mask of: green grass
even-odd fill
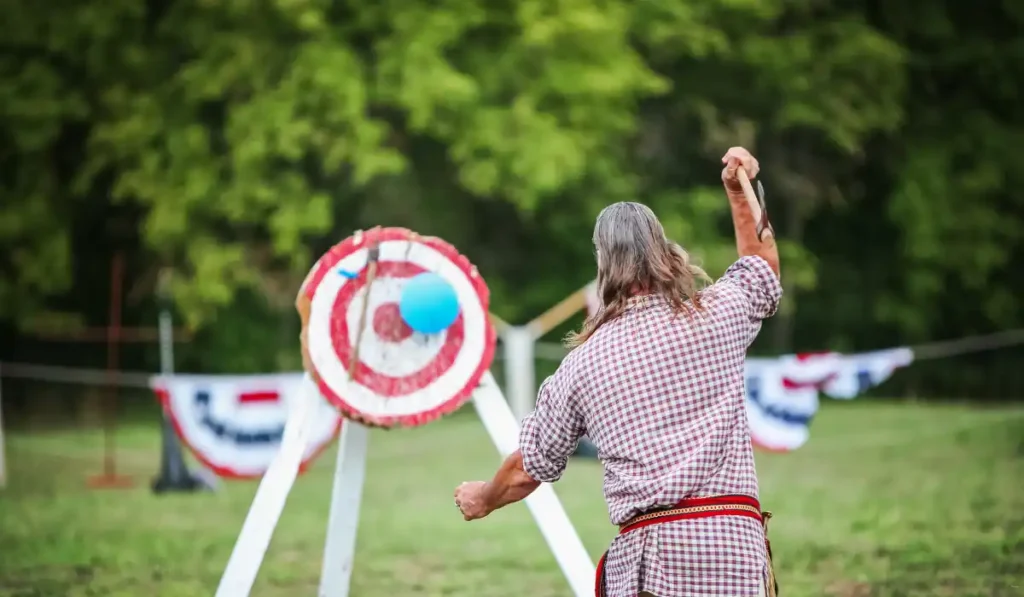
[[[812,442],[792,454],[758,456],[763,503],[776,513],[770,530],[784,597],[953,596],[1024,596],[1024,410],[873,404],[828,404],[814,424]],[[217,494],[153,496],[147,486],[157,467],[157,428],[137,426],[120,430],[119,453],[122,469],[137,478],[136,490],[87,490],[84,479],[100,470],[101,438],[96,432],[17,434],[8,437],[9,487],[0,493],[0,596],[195,597],[213,592],[254,493],[256,483],[225,483]],[[548,597],[568,595],[568,589],[524,506],[514,505],[481,522],[463,523],[451,501],[452,489],[463,480],[489,478],[499,460],[476,417],[467,411],[422,429],[373,432],[352,596],[388,595]],[[332,449],[296,484],[252,595],[276,597],[316,595],[334,455]],[[601,470],[593,461],[574,460],[557,490],[590,552],[597,557],[613,536],[601,494]]]

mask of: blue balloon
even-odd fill
[[[438,274],[428,272],[417,275],[408,281],[402,291],[399,303],[400,316],[413,331],[424,334],[436,334],[448,328],[457,319],[459,312],[459,302],[454,288]]]

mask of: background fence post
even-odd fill
[[[190,471],[184,460],[180,443],[166,410],[161,407],[161,463],[159,477],[154,480],[152,487],[154,493],[162,493],[172,491],[212,490],[214,486],[212,480],[201,478]],[[159,319],[160,370],[162,375],[169,376],[174,374],[174,344],[172,318],[165,290],[165,284],[160,284],[161,306]]]

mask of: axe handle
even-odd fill
[[[737,169],[737,177],[742,187],[749,206],[754,219],[755,224],[761,223],[762,217],[762,212],[758,198],[745,170],[742,166]],[[771,229],[766,226],[761,236],[773,236]]]

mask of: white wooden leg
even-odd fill
[[[307,383],[300,399],[291,408],[286,423],[279,451],[262,478],[217,590],[216,597],[245,597],[249,595],[290,491],[297,476],[309,437],[311,428],[310,422],[314,404],[320,399],[315,384]]]
[[[333,487],[319,593],[319,597],[348,597],[353,566],[362,493],[365,476],[369,428],[346,420],[341,433]]]
[[[576,597],[591,597],[594,593],[595,566],[550,484],[543,484],[525,500],[528,507]],[[490,372],[487,372],[474,395],[474,406],[501,455],[506,456],[518,449],[519,426],[515,417]]]

